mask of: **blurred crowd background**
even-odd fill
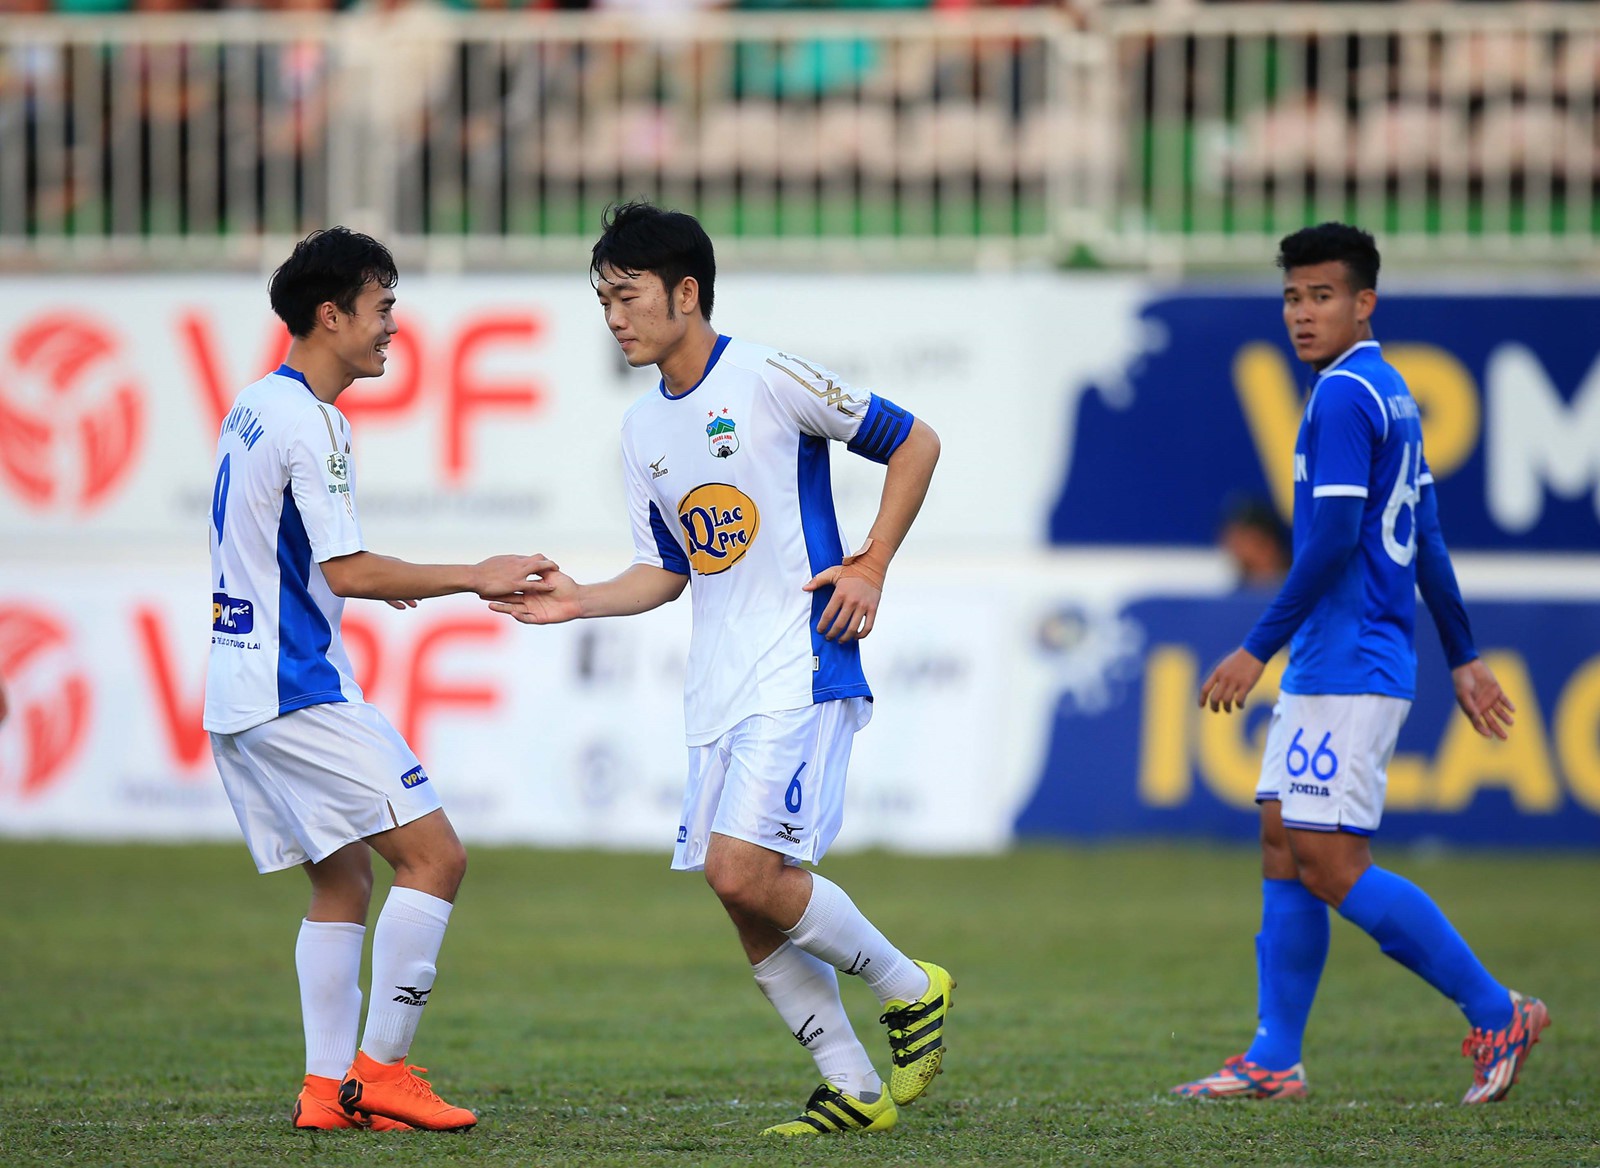
[[[1573,262],[1595,257],[1600,26],[1594,3],[1528,4],[979,3],[597,0],[590,6],[535,0],[531,8],[592,7],[588,14],[490,14],[519,0],[282,0],[267,4],[174,0],[4,0],[9,10],[39,14],[0,30],[0,256],[204,262],[249,257],[240,239],[293,235],[330,220],[356,221],[409,247],[422,238],[459,241],[468,263],[566,256],[607,200],[644,194],[687,207],[755,254],[778,251],[786,261],[837,262],[844,240],[916,259],[983,253],[1052,262],[1218,263],[1252,258],[1283,229],[1317,217],[1358,218],[1384,232],[1395,255]]]

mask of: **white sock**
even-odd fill
[[[295,960],[299,983],[306,1052],[306,1074],[342,1080],[354,1057],[362,1000],[359,976],[365,926],[356,923],[302,921],[296,945]]]
[[[883,1004],[892,1000],[915,1001],[928,991],[930,982],[926,973],[893,945],[869,922],[840,887],[812,872],[812,895],[798,923],[785,934],[799,947],[847,974],[860,976]]]
[[[451,903],[414,889],[396,886],[390,890],[374,930],[371,1000],[360,1049],[377,1062],[391,1064],[405,1058],[436,976],[436,962],[452,907]]]
[[[835,968],[787,941],[772,954],[751,968],[756,982],[797,1040],[810,1052],[822,1077],[843,1093],[874,1103],[881,1092],[882,1084],[864,1048],[855,1035],[841,1001]]]

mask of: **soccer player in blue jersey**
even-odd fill
[[[1478,655],[1440,527],[1433,479],[1424,456],[1418,409],[1399,373],[1385,361],[1371,328],[1380,258],[1372,236],[1350,225],[1327,223],[1290,234],[1280,244],[1284,319],[1296,354],[1317,373],[1294,452],[1294,564],[1281,590],[1242,645],[1220,663],[1201,688],[1200,703],[1215,712],[1239,708],[1271,657],[1287,643],[1291,652],[1268,733],[1258,790],[1263,858],[1263,924],[1257,939],[1260,1018],[1253,1044],[1212,1075],[1172,1088],[1188,1097],[1290,1098],[1307,1093],[1301,1041],[1329,948],[1329,906],[1373,937],[1383,952],[1422,978],[1462,1009],[1471,1029],[1462,1047],[1476,1070],[1464,1104],[1504,1099],[1550,1018],[1543,1002],[1509,990],[1493,978],[1430,897],[1419,886],[1373,863],[1369,843],[1380,822],[1388,764],[1414,692],[1416,665],[1413,637],[1416,589],[1420,589],[1441,637],[1460,707],[1481,735],[1507,737],[1513,706]]]
[[[631,367],[657,366],[662,376],[622,420],[622,454],[635,551],[633,563],[611,580],[580,585],[560,572],[540,573],[547,588],[492,606],[530,625],[638,613],[674,601],[689,587],[694,614],[684,697],[689,774],[672,867],[703,874],[735,925],[755,980],[824,1079],[796,1119],[767,1128],[766,1135],[791,1136],[886,1130],[897,1122],[897,1108],[923,1095],[942,1066],[944,1025],[954,981],[943,967],[910,958],[887,939],[839,886],[801,866],[819,862],[842,826],[846,774],[854,735],[870,719],[871,699],[856,642],[872,630],[887,567],[921,506],[940,447],[932,428],[885,398],[854,389],[817,362],[718,332],[711,325],[715,269],[712,243],[694,217],[637,202],[613,209],[593,253],[591,271],[607,326]],[[828,472],[832,443],[887,466],[880,510],[861,548],[849,555],[835,517]],[[859,977],[882,1003],[893,1068],[883,1083],[840,1002],[839,972]]]

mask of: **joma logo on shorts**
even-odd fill
[[[1332,794],[1329,787],[1321,785],[1291,782],[1289,793],[1322,797],[1328,797]]]
[[[400,780],[404,788],[411,789],[429,781],[423,767],[419,766],[401,775]]]

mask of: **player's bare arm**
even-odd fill
[[[1478,733],[1484,737],[1495,737],[1505,740],[1514,721],[1515,706],[1500,686],[1492,671],[1481,659],[1476,659],[1452,670],[1452,679],[1458,703]]]
[[[322,561],[321,568],[330,588],[340,597],[402,602],[459,593],[472,593],[485,598],[537,591],[545,587],[539,576],[556,571],[557,565],[543,555],[501,555],[473,564],[419,564],[367,551],[363,551]]]
[[[918,418],[904,441],[889,458],[879,512],[866,539],[859,551],[813,577],[803,588],[809,592],[833,583],[836,591],[820,618],[816,630],[830,640],[845,642],[863,638],[871,632],[882,593],[888,563],[904,539],[924,501],[940,451],[940,441],[935,431]]]
[[[1246,697],[1260,679],[1266,665],[1242,646],[1228,655],[1213,671],[1201,688],[1198,702],[1201,707],[1209,706],[1212,712],[1232,712],[1236,706],[1242,709]]]
[[[688,576],[646,564],[634,564],[612,579],[584,586],[558,570],[543,573],[539,588],[494,600],[489,606],[492,610],[509,615],[523,624],[554,624],[582,618],[634,615],[653,609],[677,599],[688,583]]]

